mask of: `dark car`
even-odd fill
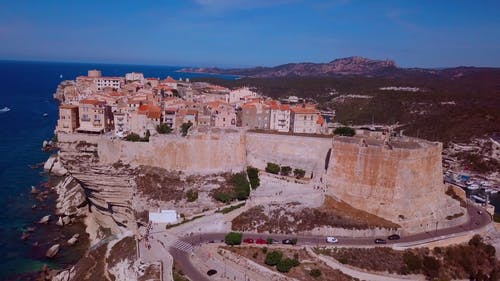
[[[391,240],[399,240],[401,238],[398,234],[394,234],[387,237],[389,238],[386,239]]]
[[[211,269],[207,271],[207,275],[210,276],[214,275],[218,272],[214,269]]]
[[[378,238],[374,240],[374,243],[377,244],[386,244],[386,240]]]
[[[250,238],[247,238],[242,241],[245,243],[253,244],[254,243],[254,239]]]
[[[293,241],[290,239],[284,239],[283,241],[282,239],[282,244],[293,245]]]

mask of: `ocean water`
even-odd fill
[[[53,196],[45,202],[39,202],[30,194],[31,186],[40,186],[49,179],[43,174],[41,168],[35,169],[29,166],[46,161],[50,154],[40,150],[43,141],[52,139],[58,113],[57,104],[52,97],[59,83],[63,80],[75,79],[78,75],[86,75],[88,69],[100,69],[105,76],[123,76],[128,72],[143,72],[146,77],[157,77],[164,78],[168,75],[176,79],[208,76],[201,74],[180,73],[174,72],[180,67],[97,64],[0,61],[0,109],[7,107],[12,110],[0,113],[0,207],[0,251],[3,256],[0,265],[0,280],[15,280],[23,274],[38,271],[44,263],[53,267],[64,266],[76,259],[63,253],[53,260],[44,259],[44,252],[47,245],[33,246],[37,239],[50,240],[64,234],[54,230],[54,226],[40,226],[33,224],[46,214],[53,214]],[[23,230],[27,227],[36,225],[37,229],[31,238],[26,241],[20,239]],[[217,77],[232,79],[237,77],[217,75]],[[31,209],[34,204],[38,206],[35,210]],[[48,114],[45,118],[44,113]]]

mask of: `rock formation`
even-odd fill
[[[60,245],[58,244],[56,244],[52,246],[46,251],[46,255],[48,258],[52,258],[56,256],[60,249]]]

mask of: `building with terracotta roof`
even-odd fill
[[[178,82],[174,79],[172,77],[168,76],[161,84],[165,85],[173,89],[177,90],[178,86]]]
[[[237,118],[235,110],[231,105],[225,102],[219,101],[215,101],[208,103],[207,107],[206,107],[211,114],[211,121],[210,125],[214,127],[236,127],[236,118]]]
[[[57,122],[56,132],[73,133],[79,126],[79,120],[78,107],[77,105],[61,104],[59,107],[59,118]]]
[[[79,116],[79,126],[77,129],[78,132],[96,133],[103,133],[109,131],[113,126],[113,120],[110,106],[107,106],[105,101],[90,98],[79,101],[80,102],[78,110]]]
[[[297,133],[306,133],[313,134],[318,133],[318,126],[319,128],[318,120],[321,116],[319,111],[315,109],[310,107],[301,106],[291,107],[291,126],[292,132]]]
[[[198,110],[192,109],[179,109],[175,117],[175,125],[176,129],[181,127],[183,123],[187,123],[189,122],[193,124],[195,126],[197,126],[198,122],[198,114],[199,114]]]
[[[269,129],[270,121],[269,123],[270,115],[270,106],[264,103],[260,102],[249,102],[251,103],[246,103],[242,105],[241,115],[241,122],[242,126],[252,129],[262,129],[266,130]]]

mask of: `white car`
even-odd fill
[[[328,236],[326,239],[326,242],[329,243],[338,243],[338,239],[332,236]]]

